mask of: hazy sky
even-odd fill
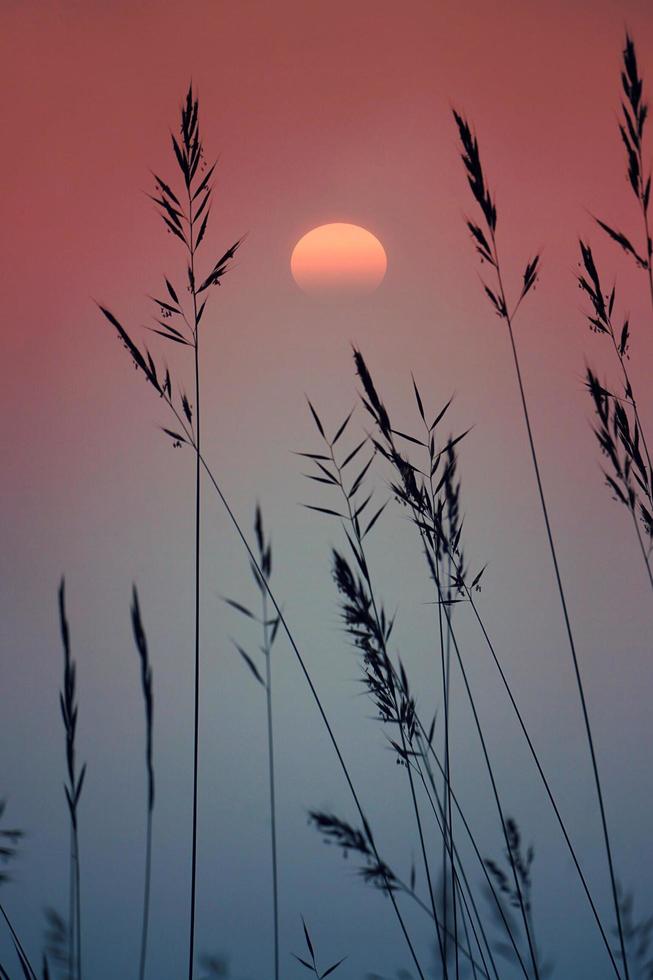
[[[340,630],[328,549],[339,532],[297,505],[318,498],[292,451],[316,447],[305,392],[334,427],[356,400],[350,342],[359,344],[403,427],[414,423],[410,370],[433,412],[455,391],[451,428],[474,426],[461,454],[467,550],[475,565],[489,562],[481,605],[558,790],[607,916],[609,901],[585,746],[503,326],[488,310],[464,219],[472,210],[449,109],[459,106],[474,121],[499,210],[499,243],[513,287],[532,253],[542,249],[542,279],[519,320],[518,341],[604,772],[618,863],[644,914],[651,912],[650,600],[627,520],[603,487],[582,380],[586,360],[607,371],[609,351],[587,329],[575,280],[578,235],[591,236],[608,282],[615,276],[633,326],[632,372],[647,416],[653,411],[648,365],[653,346],[644,282],[593,230],[590,213],[637,230],[616,123],[623,28],[634,32],[644,78],[653,80],[653,16],[646,2],[471,2],[356,0],[197,2],[30,2],[0,4],[2,154],[3,478],[0,484],[0,797],[9,799],[8,818],[30,832],[5,899],[32,950],[39,950],[42,906],[66,907],[67,855],[63,739],[57,701],[61,664],[55,602],[58,579],[65,572],[80,690],[79,752],[90,764],[81,819],[87,974],[95,980],[129,975],[137,940],[144,810],[142,705],[128,613],[131,582],[137,580],[154,662],[158,804],[156,815],[151,977],[178,978],[184,964],[190,839],[193,471],[191,455],[172,448],[157,429],[166,419],[93,304],[107,303],[140,338],[164,274],[180,279],[180,257],[149,203],[150,169],[173,175],[169,135],[190,77],[197,88],[206,153],[220,157],[208,252],[217,256],[244,232],[247,240],[203,324],[204,437],[207,454],[247,527],[259,499],[273,536],[277,585],[389,854],[406,870],[415,844],[401,779],[357,686],[357,664]],[[264,706],[259,689],[233,653],[229,636],[256,643],[218,596],[250,597],[246,564],[218,504],[206,493],[203,725],[198,946],[230,955],[236,977],[264,977],[269,963],[270,925]],[[284,977],[300,976],[301,912],[313,926],[325,959],[349,956],[342,978],[409,965],[386,900],[367,891],[306,824],[306,807],[325,806],[355,817],[340,774],[290,652],[280,640],[276,654]],[[543,944],[554,956],[560,976],[609,976],[535,778],[521,778],[526,758],[472,622],[461,613],[461,633],[508,803],[536,845],[536,890]],[[384,243],[389,271],[376,294],[354,303],[325,307],[301,292],[290,277],[290,253],[305,231],[332,220],[361,224]],[[430,715],[438,685],[428,632],[432,614],[416,548],[400,513],[390,512],[371,548],[386,606],[399,609],[397,638]],[[460,790],[489,852],[500,849],[468,713],[462,701],[453,736]],[[429,941],[424,921],[410,924],[423,950]]]

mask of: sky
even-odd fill
[[[243,234],[246,240],[205,317],[202,351],[203,429],[206,453],[245,528],[260,501],[274,544],[274,581],[387,851],[406,869],[416,845],[403,780],[360,693],[356,660],[340,627],[328,555],[342,533],[299,504],[324,502],[293,451],[316,450],[318,436],[306,407],[307,394],[333,431],[358,398],[350,345],[359,346],[402,429],[416,426],[411,371],[430,413],[455,394],[446,425],[455,432],[472,427],[461,448],[466,551],[477,567],[488,561],[480,603],[608,918],[610,905],[587,752],[504,327],[487,305],[465,219],[474,212],[458,152],[452,106],[473,121],[497,204],[499,248],[514,292],[527,260],[541,251],[542,277],[520,313],[516,336],[595,731],[620,876],[644,915],[651,911],[650,768],[650,595],[627,516],[604,488],[583,379],[586,362],[607,374],[612,368],[605,340],[588,332],[577,284],[579,236],[591,240],[606,281],[617,283],[617,310],[632,317],[632,373],[645,419],[653,410],[647,367],[653,348],[645,279],[597,235],[593,213],[640,236],[617,127],[620,59],[625,27],[634,34],[645,82],[653,72],[653,17],[647,2],[388,2],[381,0],[190,2],[3,2],[0,7],[3,222],[0,249],[3,278],[3,478],[0,482],[0,799],[8,799],[7,819],[28,832],[11,883],[0,896],[38,959],[44,905],[66,910],[68,838],[63,790],[64,746],[58,703],[62,661],[56,614],[56,587],[65,573],[79,685],[79,752],[89,766],[81,818],[86,976],[98,980],[132,973],[138,941],[145,805],[142,704],[128,612],[132,581],[138,584],[154,669],[157,781],[151,975],[167,980],[184,970],[189,885],[193,607],[193,460],[162,436],[163,407],[138,377],[95,304],[107,304],[141,340],[164,275],[181,280],[180,255],[151,206],[152,172],[174,174],[169,138],[190,78],[198,94],[206,154],[219,158],[207,254],[217,256]],[[269,976],[271,932],[264,702],[229,638],[254,646],[258,640],[220,596],[254,600],[247,564],[218,501],[206,490],[204,506],[202,729],[197,947],[227,956],[239,979]],[[388,975],[410,964],[386,900],[365,888],[306,823],[307,808],[324,807],[355,819],[341,774],[290,650],[279,640],[274,660],[277,719],[283,977],[299,977],[303,913],[326,961],[348,955],[341,976]],[[563,848],[472,619],[463,610],[459,630],[510,812],[536,844],[535,893],[543,945],[556,962],[556,976],[609,976]],[[437,706],[437,675],[430,651],[432,614],[417,547],[400,512],[389,508],[369,548],[380,593],[397,616],[397,641],[428,715]],[[330,221],[362,225],[383,243],[389,267],[381,287],[368,297],[329,305],[303,293],[291,278],[290,255],[303,234]],[[457,681],[453,760],[461,795],[488,854],[501,851],[468,709]],[[411,927],[426,960],[431,939],[426,923],[411,911]],[[372,476],[382,501],[387,473]],[[1,934],[0,961],[11,954]],[[367,426],[360,409],[351,426]]]

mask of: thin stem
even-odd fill
[[[0,903],[0,912],[8,928],[14,944],[17,950],[24,961],[28,969],[32,975],[32,980],[37,980],[37,976],[30,962],[23,946],[9,918],[3,905]]]
[[[450,655],[450,632],[447,628],[446,655],[443,626],[442,604],[438,602],[438,623],[444,714],[445,761],[444,784],[445,807],[443,818],[443,853],[442,857],[444,922],[446,931],[448,908],[448,875],[446,858],[447,852],[447,833],[451,839],[449,850],[451,857],[450,867],[452,883],[454,880],[453,847],[453,828],[450,791],[450,717],[449,713]],[[434,467],[431,434],[424,419],[424,424],[429,444],[429,484],[432,508],[432,513],[436,513],[435,499],[436,497],[433,479]],[[456,939],[455,952],[455,960],[456,980],[459,980],[457,909],[456,891],[452,884],[453,892],[454,935]],[[434,567],[439,577],[438,555]],[[451,558],[448,554],[449,564],[449,579],[451,570]]]
[[[533,941],[530,930],[521,888],[508,836],[505,818],[486,741],[477,711],[456,637],[452,626],[448,606],[444,604],[443,609],[451,635],[452,642],[474,719],[494,798],[502,829],[519,903],[536,980],[539,980],[539,969]],[[439,582],[436,581],[439,602],[443,604],[443,597]]]
[[[152,809],[148,806],[146,838],[146,851],[145,876],[143,906],[143,916],[141,942],[139,969],[139,976],[140,980],[144,980],[146,959],[147,943],[149,920],[151,873],[152,831]]]
[[[75,976],[75,971],[74,967],[75,959],[75,868],[74,845],[74,830],[71,822],[70,835],[69,885],[69,896],[68,943],[68,976],[70,980],[74,980]]]
[[[635,512],[633,508],[629,508],[630,510],[639,546],[646,568],[649,580],[652,589],[653,591],[653,575],[649,559],[642,537],[638,521]]]
[[[262,590],[262,601],[264,644],[266,671],[266,694],[269,780],[271,845],[273,897],[274,945],[274,974],[275,980],[279,980],[279,929],[278,884],[275,790],[274,755],[272,696],[271,649],[267,609],[267,593]]]
[[[473,922],[465,892],[462,886],[466,888],[473,911],[478,923],[489,957],[495,976],[498,980],[498,974],[479,912],[461,859],[456,845],[449,839],[447,848],[452,857],[458,864],[459,871],[454,867],[452,881],[456,883],[460,896],[469,917],[484,968],[487,972],[487,966]],[[446,811],[438,796],[434,784],[433,789],[435,797],[434,801],[428,786],[417,755],[414,764],[418,773],[426,796],[431,808],[438,827],[444,838],[444,831],[446,816]],[[423,754],[421,754],[430,777],[432,775],[429,771]]]
[[[201,448],[200,423],[199,332],[198,328],[194,260],[195,251],[193,221],[193,208],[189,184],[188,191],[191,288],[193,304],[193,321],[195,396],[195,432],[194,445],[196,456],[195,489],[195,652],[194,675],[193,795],[190,926],[188,980],[193,980],[195,936],[197,859],[198,770],[199,760],[199,715],[200,673],[200,558],[201,483],[200,458]]]
[[[549,783],[530,735],[497,655],[494,645],[488,633],[471,592],[465,584],[465,593],[495,664],[528,747],[562,833],[604,944],[617,978],[620,976],[616,962],[606,934],[602,924],[585,876]]]
[[[75,874],[76,915],[76,958],[77,974],[78,980],[81,980],[82,976],[81,929],[81,905],[80,872],[79,840],[77,827],[75,824],[74,831]]]
[[[453,788],[450,786],[451,797],[482,871],[487,885],[494,899],[498,913],[503,923],[521,969],[524,975],[528,979],[528,972],[523,960],[501,902],[498,896],[493,882],[489,874],[484,860],[481,854],[474,835],[461,807]],[[418,723],[422,737],[426,739],[427,751],[422,748],[421,753],[433,792],[437,800],[437,790],[432,772],[428,763],[428,753],[432,756],[441,774],[444,775],[444,769],[418,718]],[[462,872],[462,864],[458,858],[460,866]],[[454,845],[454,851],[457,855],[457,850]]]

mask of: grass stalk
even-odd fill
[[[69,961],[72,976],[78,980],[82,979],[81,907],[80,884],[80,860],[78,822],[78,807],[86,771],[85,763],[78,772],[76,762],[76,734],[78,711],[76,696],[76,666],[71,654],[69,628],[66,614],[65,597],[65,583],[62,578],[58,595],[60,629],[64,655],[63,689],[60,694],[60,706],[65,730],[67,781],[64,787],[68,808],[71,830],[71,850],[70,883]]]
[[[137,590],[134,585],[133,590],[131,612],[132,627],[141,667],[141,683],[145,710],[146,728],[147,815],[144,888],[142,922],[139,964],[139,980],[144,980],[146,963],[148,933],[150,912],[151,872],[152,842],[152,824],[155,796],[153,757],[153,705],[152,672],[150,664],[146,635],[143,627]]]

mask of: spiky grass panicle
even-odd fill
[[[66,612],[65,595],[65,583],[62,578],[59,589],[58,598],[60,629],[64,656],[63,688],[60,694],[60,706],[65,732],[67,780],[64,787],[69,813],[71,830],[69,925],[69,959],[71,974],[77,980],[81,980],[81,920],[80,865],[78,826],[78,808],[86,771],[86,763],[78,772],[76,760],[76,739],[78,712],[76,693],[76,666],[71,654],[70,635]]]
[[[315,949],[305,921],[302,916],[302,921],[306,945],[310,961],[293,953],[294,958],[309,971],[314,974],[317,980],[324,980],[338,969],[341,964],[345,961],[346,957],[340,959],[324,970],[320,971],[317,966]]]
[[[153,755],[153,692],[152,669],[150,664],[147,640],[142,620],[137,589],[134,584],[132,594],[131,617],[133,634],[138,653],[141,670],[141,684],[145,710],[146,724],[146,765],[148,781],[148,810],[150,811],[154,808],[155,790]]]
[[[390,867],[379,859],[374,847],[369,827],[358,829],[333,814],[319,811],[309,811],[309,821],[322,836],[326,843],[334,844],[342,850],[343,857],[347,858],[350,853],[357,855],[363,860],[358,872],[365,882],[386,892],[399,889],[399,880]]]
[[[602,285],[591,247],[580,241],[582,271],[577,277],[580,287],[590,299],[592,309],[587,318],[592,330],[609,337],[622,376],[623,394],[618,393],[606,383],[600,383],[596,374],[588,366],[586,374],[586,383],[598,422],[594,430],[601,451],[610,462],[611,472],[604,471],[606,482],[615,499],[625,505],[632,514],[636,534],[651,586],[653,581],[650,559],[650,542],[653,537],[653,467],[635,393],[626,363],[629,357],[630,333],[630,320],[625,318],[621,327],[615,328],[613,321],[616,293],[614,285],[608,293]],[[644,544],[640,530],[640,524],[649,540],[649,549]]]
[[[462,157],[471,191],[483,214],[489,230],[494,234],[497,224],[497,213],[496,206],[486,182],[481,163],[478,141],[466,119],[454,109],[453,114],[458,129],[463,151]],[[493,262],[490,249],[481,230],[475,227],[474,233],[478,243],[485,251],[487,260]]]
[[[355,575],[343,555],[333,549],[333,576],[340,595],[342,616],[347,631],[363,655],[364,683],[378,710],[380,721],[392,723],[400,727],[409,743],[413,741],[416,729],[415,702],[410,692],[407,674],[400,661],[398,672],[394,667],[386,650],[395,620],[387,617],[383,608],[374,603],[368,587],[361,577]]]
[[[619,125],[627,156],[629,180],[634,194],[648,206],[650,192],[651,178],[643,173],[641,165],[644,128],[648,115],[648,106],[643,97],[643,81],[639,73],[634,42],[627,33],[623,53],[623,67],[621,77],[624,99],[622,106],[623,122]]]
[[[618,501],[622,503],[634,514],[638,514],[649,538],[653,537],[653,520],[651,496],[652,476],[644,457],[640,430],[636,419],[630,419],[625,406],[605,385],[601,384],[592,370],[588,367],[586,384],[599,422],[594,431],[602,453],[610,461],[612,473],[604,472],[606,483]]]
[[[466,119],[458,111],[453,110],[454,119],[458,130],[462,151],[461,155],[472,194],[482,212],[486,225],[485,229],[467,218],[466,223],[472,237],[475,248],[482,261],[489,263],[493,267],[495,283],[492,287],[483,281],[484,291],[498,317],[510,323],[523,300],[535,285],[539,277],[540,265],[540,257],[538,253],[526,262],[522,276],[522,285],[519,293],[511,308],[504,287],[496,240],[497,216],[496,206],[483,171],[477,139]]]
[[[648,105],[644,98],[644,83],[639,71],[635,45],[631,36],[626,33],[622,59],[621,81],[623,96],[621,103],[620,136],[626,152],[626,169],[629,185],[638,202],[644,234],[644,245],[642,249],[633,243],[633,239],[602,219],[594,218],[597,224],[607,236],[627,254],[633,258],[639,268],[647,271],[650,296],[653,305],[653,280],[652,265],[653,247],[649,226],[649,211],[651,187],[651,169],[645,161],[644,140],[646,122],[648,118]]]
[[[76,697],[76,666],[71,654],[69,629],[65,605],[65,584],[62,579],[59,590],[59,604],[60,626],[64,657],[63,689],[60,693],[60,705],[65,731],[66,759],[68,782],[64,787],[71,820],[74,828],[77,829],[78,807],[86,771],[86,763],[78,773],[76,761],[76,737],[78,714],[78,707]]]

